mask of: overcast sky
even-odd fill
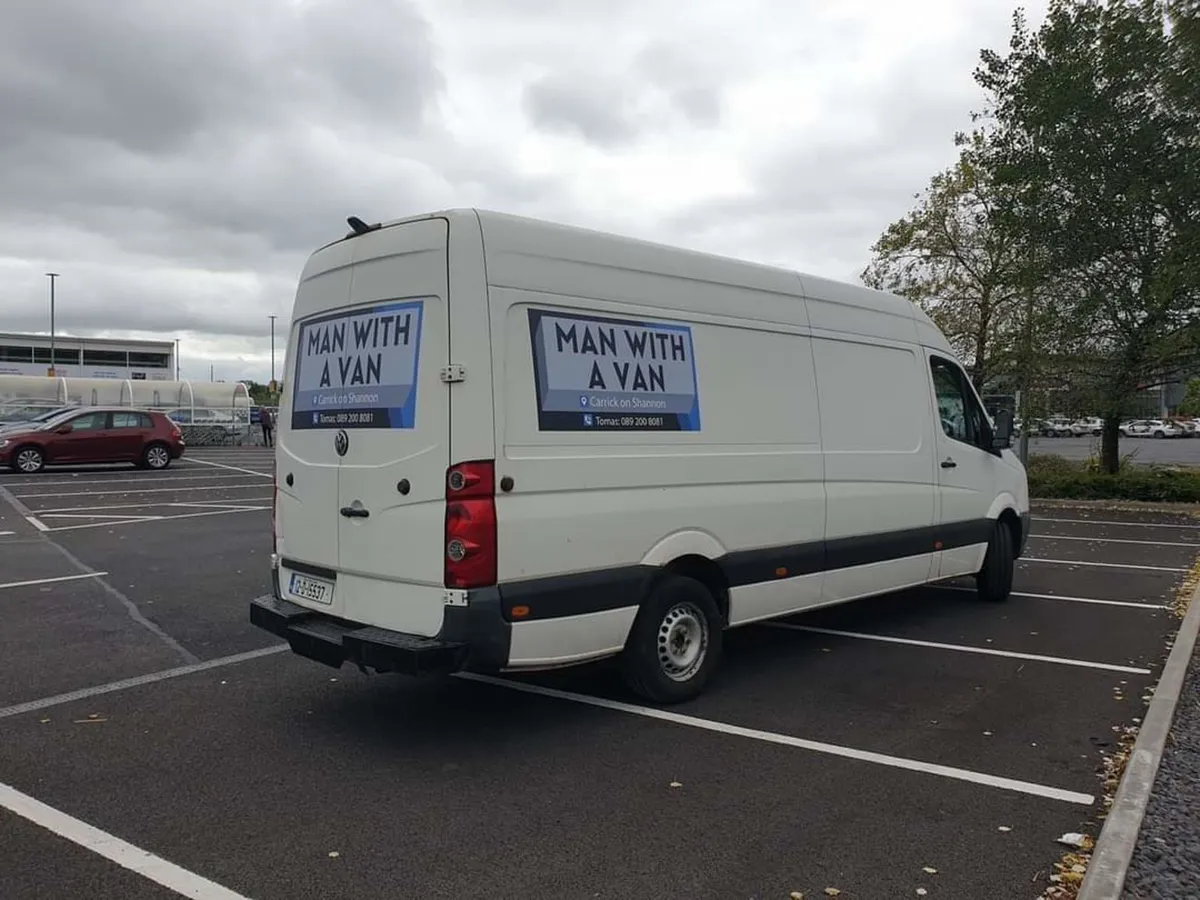
[[[481,206],[632,235],[855,281],[879,232],[907,210],[930,176],[954,160],[953,136],[983,99],[970,77],[982,47],[1005,48],[1014,7],[1004,0],[691,0],[142,0],[6,0],[0,38],[0,330],[48,332],[47,271],[58,271],[58,328],[69,334],[181,337],[184,376],[268,377],[270,314],[277,314],[281,352],[296,278],[310,250],[345,233],[347,214],[375,222],[451,206]],[[1045,10],[1041,0],[1024,5],[1035,22]]]

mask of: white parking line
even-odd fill
[[[1072,524],[1130,527],[1186,529],[1200,529],[1200,524],[1160,523],[1124,521],[1114,521],[1083,519],[1076,519],[1049,517],[1033,517],[1034,522],[1056,522]]]
[[[284,643],[269,646],[264,648],[177,667],[65,693],[25,702],[0,709],[0,719],[11,717],[93,697],[248,661],[278,653],[289,649],[289,645]]]
[[[219,505],[226,506],[269,501],[273,498],[269,496],[239,497],[236,502],[208,501],[194,501],[188,504],[169,501],[144,501],[136,503],[93,506],[40,509],[36,511],[38,515],[47,515],[53,513],[82,513],[92,511],[98,511],[128,509],[143,509],[178,506],[183,505]]]
[[[10,536],[16,533],[13,531],[0,531],[0,536]]]
[[[8,489],[31,487],[50,487],[136,483],[145,484],[149,478],[159,482],[198,481],[209,481],[252,477],[246,474],[207,473],[199,475],[184,475],[166,474],[162,472],[137,478],[85,479],[76,479],[56,481],[46,481],[39,479],[33,479],[20,482],[4,482]]]
[[[1038,599],[1065,601],[1088,604],[1155,610],[1169,609],[1166,605],[1079,597],[1047,594],[1018,592],[1013,591],[1010,596]],[[931,585],[935,589],[961,592],[978,593],[975,588],[946,585]]]
[[[178,493],[198,491],[225,491],[249,489],[262,489],[260,484],[248,484],[208,486],[188,486],[176,488],[158,488],[131,490],[64,492],[12,495],[17,499],[38,499],[62,497],[119,495],[123,496],[162,493]]]
[[[1150,669],[1068,658],[1034,654],[983,647],[935,642],[877,634],[854,632],[781,622],[762,623],[768,627],[857,639],[986,655],[1117,672],[1146,675],[1150,673]]]
[[[197,900],[249,900],[245,896],[235,892],[41,802],[4,783],[0,783],[0,806],[33,823],[183,896]]]
[[[1054,535],[1033,533],[1028,536],[1032,539],[1074,541],[1081,541],[1100,544],[1120,544],[1145,545],[1167,547],[1193,547],[1200,551],[1200,542],[1174,542],[1126,539],[1084,537],[1080,536]]]
[[[109,573],[100,571],[101,572],[89,572],[80,574],[47,578],[4,583],[0,583],[0,589],[4,589],[49,584],[101,577]]]
[[[176,515],[160,515],[123,517],[122,521],[108,520],[83,524],[52,527],[42,524],[42,530],[52,533],[101,527],[114,527],[151,522],[165,522],[186,519],[268,510],[270,506],[254,506],[233,505],[216,509],[211,508],[203,512],[183,513]]]
[[[1166,567],[1110,563],[1074,560],[1067,560],[1031,557],[1022,557],[1020,561],[1048,564],[1097,567],[1148,571],[1182,573],[1191,572],[1189,568]]]
[[[210,466],[257,476],[274,480],[274,473],[266,473],[213,461],[200,459],[194,459],[191,461]]]
[[[849,759],[962,781],[1070,803],[1088,806],[1094,803],[1093,795],[907,758],[894,756],[728,724],[651,707],[642,706],[501,678],[471,673],[457,673],[459,678],[519,691],[583,704],[719,733],[808,750]]]

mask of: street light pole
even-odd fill
[[[179,354],[180,338],[175,338],[175,369],[176,381],[180,381],[180,361]]]
[[[275,325],[276,315],[268,315],[271,323],[271,383],[274,384],[275,380]]]
[[[55,365],[56,361],[55,356],[55,337],[56,333],[55,322],[55,294],[56,278],[59,277],[59,273],[45,273],[50,281],[50,291],[49,295],[50,303],[50,371],[49,373],[52,377],[56,372]]]

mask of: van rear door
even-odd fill
[[[321,410],[321,429],[331,444],[341,439],[338,508],[332,513],[338,524],[339,567],[337,593],[344,618],[405,633],[432,636],[441,629],[443,611],[445,482],[450,450],[450,388],[440,377],[449,355],[448,277],[447,270],[448,222],[440,217],[389,227],[352,239],[354,259],[348,308],[341,313],[346,323],[345,348],[337,353],[330,376],[334,404]]]

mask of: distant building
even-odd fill
[[[51,344],[49,335],[9,333],[0,332],[0,375],[51,375],[73,378],[99,378],[162,381],[174,380],[176,371],[175,346],[174,341],[144,341],[104,338],[86,338],[56,335],[54,342],[54,359],[51,361]]]

